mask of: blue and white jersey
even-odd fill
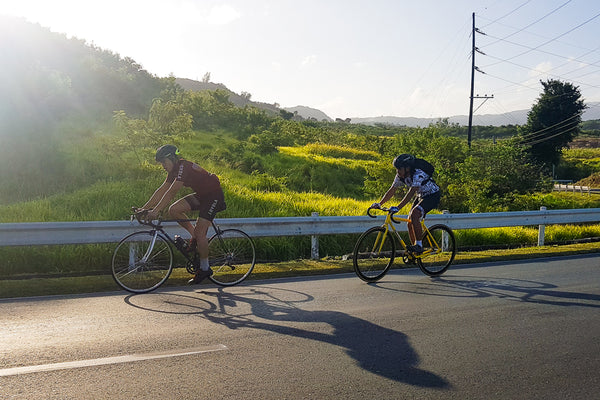
[[[440,189],[438,185],[432,180],[430,176],[420,169],[415,169],[413,176],[408,176],[403,179],[396,175],[394,180],[392,186],[398,188],[404,186],[411,188],[413,187],[417,189],[417,195],[421,198],[429,195],[439,191]]]

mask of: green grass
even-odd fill
[[[370,204],[379,199],[364,194],[366,167],[379,165],[381,157],[378,153],[331,144],[313,143],[304,146],[280,147],[278,152],[256,156],[256,169],[249,173],[233,164],[249,153],[241,142],[226,132],[196,132],[195,136],[179,142],[185,157],[198,162],[207,169],[219,175],[226,194],[227,210],[219,214],[220,218],[278,217],[309,216],[315,211],[322,216],[340,216],[363,215]],[[76,152],[72,148],[57,159],[56,168],[64,168],[55,180],[45,180],[37,192],[48,192],[43,196],[34,196],[30,200],[0,204],[0,222],[26,222],[124,220],[129,217],[130,207],[142,205],[163,180],[165,174],[161,167],[152,162],[153,152],[151,148],[123,150],[114,136],[89,136],[78,139]],[[85,245],[81,246],[43,246],[27,248],[0,247],[0,279],[21,276],[40,276],[46,274],[107,274],[114,245]],[[461,247],[534,245],[537,241],[537,227],[516,227],[457,231],[457,240]],[[520,209],[539,209],[540,204],[555,209],[600,207],[600,197],[568,193],[541,193],[514,198]],[[259,251],[261,259],[284,261],[310,257],[310,237],[291,237],[260,239]],[[546,227],[546,243],[563,242],[586,237],[600,237],[600,225],[566,225]],[[319,237],[321,255],[336,257],[351,252],[356,235],[336,235]],[[600,150],[568,150],[567,157],[592,160],[600,157]],[[229,154],[232,160],[218,155]],[[10,185],[0,189],[8,192]],[[407,214],[410,205],[401,212]],[[121,154],[112,149],[121,149]]]
[[[10,298],[55,295],[108,292],[120,290],[109,274],[78,277],[53,277],[0,280],[0,298]],[[455,259],[454,266],[499,261],[532,259],[536,258],[600,253],[600,242],[591,243],[557,246],[525,247],[506,250],[492,250],[472,252],[459,252]],[[252,284],[252,280],[261,279],[270,279],[279,277],[306,276],[352,272],[352,261],[346,260],[325,258],[321,260],[298,260],[283,262],[258,264],[248,279],[248,284]],[[163,287],[174,287],[185,285],[190,276],[183,270],[175,270]],[[405,268],[397,259],[394,268]],[[451,268],[446,274],[450,275],[453,273]],[[429,279],[425,275],[422,279]]]

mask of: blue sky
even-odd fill
[[[500,114],[531,107],[541,91],[540,79],[561,79],[579,86],[585,101],[600,101],[600,3],[596,0],[363,0],[225,0],[89,0],[0,0],[0,14],[17,15],[57,32],[73,36],[137,61],[153,75],[200,79],[210,71],[211,81],[224,84],[234,92],[250,92],[253,100],[279,104],[284,107],[302,105],[320,109],[333,118],[369,117],[386,115],[404,117],[443,117],[468,113],[471,70],[472,12],[478,28],[485,34],[476,34],[476,46],[486,55],[476,54],[476,65],[485,73],[475,73],[475,95],[495,95],[493,100],[475,100],[476,114]]]

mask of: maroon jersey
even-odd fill
[[[183,182],[183,186],[190,187],[195,192],[199,194],[204,193],[220,192],[222,191],[218,177],[214,174],[210,173],[193,162],[181,159],[176,165],[174,169],[167,175],[167,181],[171,183],[176,180]]]

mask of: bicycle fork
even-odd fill
[[[159,231],[155,230],[151,239],[150,244],[146,250],[144,256],[136,263],[137,244],[133,242],[129,249],[129,261],[128,263],[130,271],[138,267],[136,265],[147,263],[149,257],[153,250]]]

